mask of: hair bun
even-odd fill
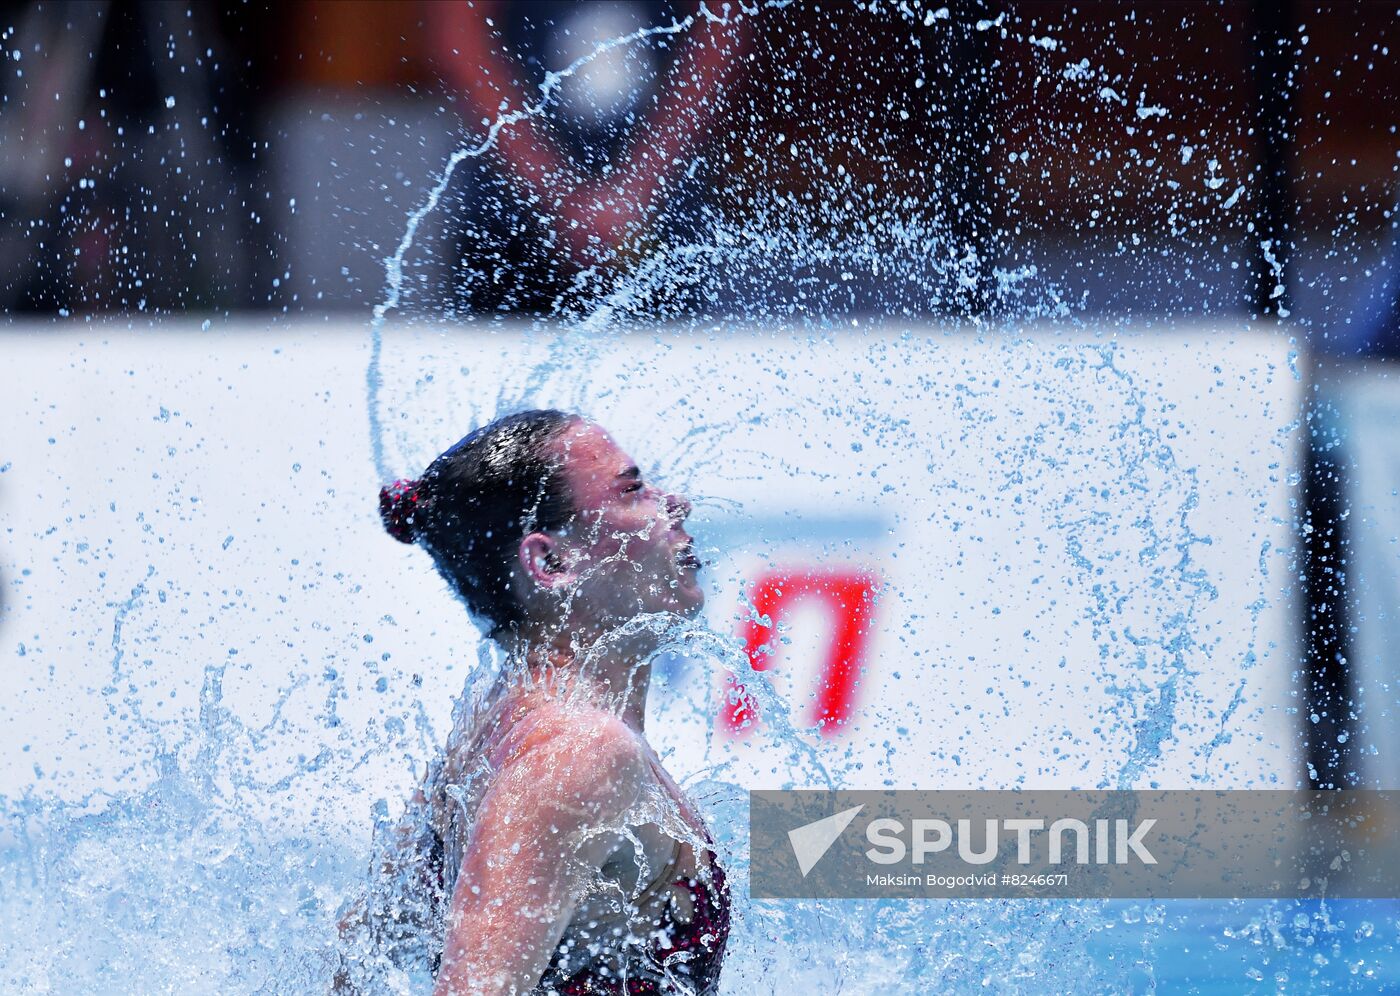
[[[381,489],[379,503],[380,514],[386,530],[394,538],[406,544],[415,544],[419,530],[418,515],[421,511],[423,502],[420,480],[400,479]]]

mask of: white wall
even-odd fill
[[[1117,783],[1141,739],[1166,735],[1125,777],[1141,787],[1291,785],[1299,774],[1288,677],[1297,660],[1285,597],[1300,389],[1284,340],[1235,325],[1127,335],[853,327],[827,333],[737,329],[560,338],[511,326],[393,329],[384,347],[382,408],[393,471],[408,474],[504,404],[581,406],[663,480],[697,497],[692,530],[719,560],[708,575],[711,624],[733,634],[744,583],[765,565],[851,564],[883,578],[874,638],[851,730],[817,742],[825,762],[849,787],[1087,787]],[[365,326],[170,323],[155,329],[54,325],[0,334],[0,583],[5,597],[0,623],[0,794],[131,787],[151,778],[152,743],[187,737],[208,667],[224,666],[222,704],[246,729],[204,709],[225,748],[219,778],[267,782],[249,796],[294,822],[319,817],[359,832],[375,797],[397,809],[416,761],[445,734],[450,702],[476,658],[476,636],[421,554],[387,539],[379,527],[365,403]],[[725,777],[750,786],[780,786],[787,776],[781,753],[761,735],[737,745],[709,736],[718,696],[694,663],[670,669],[672,688],[657,691],[652,731],[684,771],[732,760]],[[826,619],[810,608],[792,618],[791,643],[772,674],[805,716]],[[279,786],[301,754],[319,769]]]
[[[1342,459],[1348,495],[1345,527],[1349,534],[1346,583],[1353,634],[1351,663],[1355,694],[1352,711],[1359,715],[1352,755],[1364,786],[1392,789],[1400,785],[1400,656],[1396,635],[1400,635],[1400,391],[1396,384],[1397,371],[1387,364],[1374,364],[1343,373],[1330,393],[1338,409],[1338,435],[1343,445],[1333,454]]]

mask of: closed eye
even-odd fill
[[[645,485],[640,481],[636,481],[624,488],[622,493],[631,493],[641,491]]]

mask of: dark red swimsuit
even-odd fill
[[[730,925],[730,895],[724,872],[712,849],[708,852],[710,875],[709,884],[697,878],[680,877],[667,884],[687,889],[692,901],[692,915],[687,923],[677,922],[670,914],[673,904],[666,904],[663,913],[649,924],[646,934],[655,939],[649,948],[628,946],[640,956],[627,961],[622,978],[602,958],[570,972],[565,968],[567,949],[561,944],[535,991],[550,996],[662,996],[669,994],[711,996],[718,992],[718,983]],[[429,868],[439,895],[446,899],[447,889],[441,840],[434,835],[428,854]]]
[[[567,977],[560,977],[557,956],[541,982],[539,991],[567,996],[659,996],[670,993],[716,994],[730,923],[730,897],[723,870],[710,851],[711,885],[694,878],[680,877],[670,884],[685,888],[693,900],[693,915],[688,923],[677,923],[667,912],[652,922],[650,935],[659,938],[648,951],[643,965],[628,966],[628,977],[623,981],[601,966],[589,966]]]

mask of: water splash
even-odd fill
[[[498,115],[478,143],[461,147],[452,154],[421,205],[409,215],[404,232],[393,254],[385,260],[386,296],[373,310],[371,324],[371,353],[366,376],[371,451],[378,476],[387,482],[393,478],[383,447],[383,431],[379,413],[382,382],[379,369],[385,320],[390,312],[398,308],[402,298],[405,259],[424,219],[437,209],[457,170],[463,162],[483,156],[495,146],[502,131],[526,120],[543,115],[557,98],[561,84],[587,66],[611,52],[651,38],[683,35],[695,25],[706,21],[724,25],[731,23],[728,4],[723,4],[723,14],[712,13],[707,3],[702,2],[695,13],[665,25],[645,27],[602,43],[560,70],[546,72],[534,102]],[[761,0],[753,8],[745,8],[737,2],[738,13],[732,15],[753,17],[765,10],[779,10],[789,5],[793,0]]]
[[[1129,369],[1120,342],[1037,342],[1027,327],[1048,318],[1083,333],[1079,303],[1018,252],[1006,230],[954,234],[957,211],[932,196],[872,201],[844,165],[811,154],[807,167],[830,172],[811,205],[775,185],[760,193],[751,215],[708,206],[691,225],[701,233],[657,245],[619,277],[585,270],[556,307],[557,330],[536,331],[539,361],[487,389],[463,375],[475,419],[552,394],[586,405],[619,384],[588,375],[595,360],[660,316],[678,333],[722,333],[729,315],[754,325],[798,326],[814,359],[839,335],[863,334],[875,317],[912,327],[930,312],[965,320],[1031,378],[1002,386],[968,379],[925,397],[957,409],[967,445],[985,444],[998,481],[947,484],[947,502],[1011,502],[1051,509],[1052,533],[1076,571],[1051,582],[1084,595],[1100,698],[1084,698],[1083,710],[1126,745],[1120,763],[1100,770],[1063,766],[1097,785],[1132,786],[1152,778],[1173,738],[1191,732],[1192,710],[1211,705],[1198,681],[1218,660],[1203,615],[1219,596],[1204,559],[1216,539],[1199,526],[1202,495],[1196,470],[1180,458],[1167,417],[1152,406],[1150,378]],[[149,699],[127,650],[157,574],[154,566],[112,608],[111,716],[149,735],[156,777],[144,791],[57,804],[37,794],[0,802],[5,883],[0,909],[0,981],[6,989],[61,990],[75,979],[88,989],[143,991],[315,991],[328,975],[336,911],[364,877],[364,847],[325,832],[288,839],[278,822],[253,813],[335,763],[347,779],[370,753],[399,750],[412,722],[417,760],[431,756],[445,740],[418,706],[385,716],[381,743],[362,740],[255,777],[249,773],[289,706],[323,693],[318,722],[340,729],[346,665],[334,660],[318,685],[310,663],[279,690],[267,726],[249,728],[223,701],[224,664],[205,666],[195,726],[148,718]],[[681,698],[666,718],[706,731],[712,762],[685,786],[704,808],[738,892],[727,991],[1147,991],[1209,976],[1237,983],[1361,986],[1394,976],[1395,910],[1391,904],[839,903],[758,904],[747,896],[746,798],[727,778],[732,760],[714,739],[710,703]],[[366,386],[373,466],[382,481],[394,476],[386,411],[430,411],[421,368],[399,394],[385,376],[386,342],[405,293],[407,264],[423,221],[440,208],[456,170],[491,150],[503,129],[548,113],[560,82],[609,50],[687,33],[699,20],[728,18],[703,5],[694,16],[616,38],[547,79],[533,102],[497,117],[482,140],[453,152],[386,262],[386,296],[373,312]],[[789,783],[836,784],[852,773],[828,762],[766,675],[751,672],[735,639],[650,619],[664,629],[663,649],[699,663],[698,688],[721,684],[722,673],[740,674],[767,718],[765,743],[784,760]],[[1130,99],[1125,80],[1074,55],[1072,41],[1022,31],[1014,15],[1001,14],[974,27],[1055,60],[1046,78],[1127,128],[1147,127],[1173,109]],[[880,396],[852,378],[841,397],[792,395],[774,400],[768,414],[799,420],[816,403],[835,407],[868,431],[867,447],[905,455],[935,451],[934,441],[881,410]],[[1248,607],[1251,635],[1240,679],[1212,723],[1194,775],[1200,777],[1229,740],[1261,658],[1258,631],[1277,551],[1266,538],[1258,543],[1259,597]],[[658,460],[678,472],[733,459],[724,438],[759,414],[693,425]],[[893,341],[870,339],[870,378],[903,362],[934,366],[947,360],[937,339],[904,328]],[[1229,162],[1195,139],[1172,154],[1209,163],[1200,202],[1230,209],[1241,195]],[[1007,428],[1008,387],[1041,397],[1053,411],[1036,425]],[[496,682],[502,661],[484,652],[460,700],[459,713]],[[949,22],[947,7],[876,5],[915,26]],[[1144,510],[1129,524],[1107,510],[1123,494]],[[1169,197],[1172,231],[1193,203],[1190,191]],[[1066,463],[1085,470],[1072,489],[1052,494]],[[1284,464],[1296,421],[1268,441]],[[378,805],[381,840],[399,802]],[[787,6],[774,1],[740,11],[747,17]],[[633,816],[666,819],[653,800]],[[387,985],[412,990],[414,979],[380,976]],[[1236,222],[1216,218],[1203,239]],[[430,444],[412,429],[410,448]],[[1037,364],[1049,349],[1051,373]]]

